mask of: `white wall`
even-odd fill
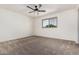
[[[30,36],[32,35],[32,26],[31,28],[32,23],[31,19],[27,16],[14,12],[13,12],[9,10],[0,9],[0,42],[3,41],[7,41],[8,40],[20,38]]]
[[[78,40],[78,31],[77,26],[78,28],[78,21],[77,23],[78,18],[77,20],[78,16],[78,12],[77,9],[74,9],[61,12],[57,13],[54,13],[53,15],[53,13],[43,16],[36,18],[32,18],[32,19],[29,17],[25,15],[23,15],[19,13],[13,12],[9,10],[0,9],[0,42],[3,41],[7,41],[8,40],[20,38],[29,36],[34,35],[43,36],[52,38],[56,38],[75,41],[77,42]],[[54,17],[57,16],[58,18],[58,27],[56,28],[42,28],[42,19],[53,17]]]
[[[40,36],[49,37],[54,38],[65,39],[66,40],[77,41],[78,37],[78,32],[77,27],[78,26],[77,23],[78,18],[77,20],[78,16],[77,18],[78,14],[76,13],[78,13],[77,9],[70,9],[72,10],[67,10],[62,12],[56,13],[52,14],[54,13],[43,16],[40,17],[35,19],[34,22],[35,22],[34,27],[35,25],[35,33],[33,34]],[[54,17],[57,16],[58,18],[58,27],[56,28],[42,28],[42,19],[53,17]]]

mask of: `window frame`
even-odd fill
[[[58,27],[58,17],[52,17],[50,18],[42,19],[42,28],[56,28]],[[50,25],[50,20],[56,20],[56,25],[55,26],[57,27],[44,27],[43,24],[43,22],[46,20],[48,20],[48,25]]]

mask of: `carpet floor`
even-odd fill
[[[32,36],[30,37],[24,38],[13,40],[8,41],[4,42],[1,42],[0,45],[0,55],[79,55],[79,45],[78,44],[74,44],[76,43],[72,41],[62,40],[50,38],[40,37],[36,36]]]

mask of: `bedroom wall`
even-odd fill
[[[2,41],[6,41],[19,38],[27,37],[33,35],[41,36],[53,38],[57,38],[62,39],[74,41],[78,42],[78,27],[77,29],[78,25],[78,11],[77,9],[73,9],[60,12],[56,13],[52,14],[54,13],[49,14],[39,17],[35,18],[31,18],[26,15],[22,15],[22,14],[10,11],[11,10],[0,9],[0,42]],[[56,28],[45,28],[47,29],[43,28],[42,27],[42,19],[53,17],[54,17],[57,16],[58,18],[58,27]]]
[[[77,43],[78,37],[78,27],[77,29],[78,25],[78,21],[77,23],[78,19],[76,18],[78,18],[78,14],[76,13],[78,13],[77,9],[72,9],[70,10],[66,10],[61,12],[48,14],[44,16],[42,16],[38,18],[37,17],[34,21],[35,32],[34,30],[34,35],[47,37],[54,38],[62,39],[67,40],[76,41]],[[42,28],[42,19],[53,17],[54,17],[57,16],[58,18],[58,27],[56,28]]]
[[[0,42],[3,41],[11,40],[14,39],[21,38],[29,36],[33,35],[32,34],[32,29],[31,24],[32,26],[32,20],[31,22],[32,19],[26,15],[23,15],[19,13],[13,12],[9,10],[4,9],[0,9]]]

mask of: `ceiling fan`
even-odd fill
[[[36,5],[34,5],[34,8],[33,8],[29,6],[26,7],[30,9],[34,11],[27,12],[30,13],[37,12],[38,15],[40,11],[41,12],[46,12],[46,10],[41,10],[39,9],[43,6],[40,4]]]

